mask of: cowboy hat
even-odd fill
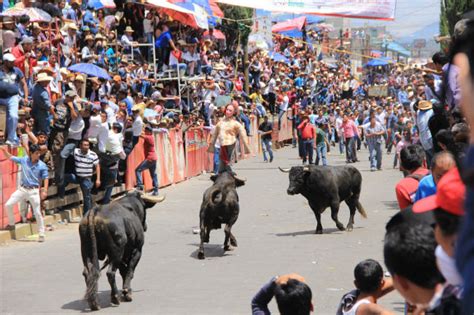
[[[418,103],[418,109],[425,111],[426,110],[432,109],[432,103],[429,101],[423,100]]]
[[[77,31],[78,29],[78,28],[75,24],[71,23],[69,23],[67,28],[68,30],[71,29]]]
[[[213,68],[218,71],[220,70],[224,70],[228,67],[224,64],[222,63],[218,63],[216,64],[215,64]]]
[[[44,72],[47,73],[49,75],[53,75],[55,72],[53,68],[49,66],[46,66],[42,68],[37,72],[40,73]]]
[[[87,35],[85,38],[86,41],[90,40],[94,40],[94,37],[91,35]]]
[[[134,32],[134,30],[129,26],[128,25],[124,31],[125,33],[130,32]]]
[[[48,82],[54,79],[50,76],[48,76],[48,74],[44,72],[40,73],[39,73],[36,80],[38,82],[46,82],[46,81]]]
[[[79,74],[75,77],[75,81],[85,82],[85,79],[83,75]]]

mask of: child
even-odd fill
[[[337,313],[337,315],[357,315],[376,314],[387,315],[392,313],[377,305],[377,300],[394,289],[391,278],[384,280],[383,277],[383,269],[377,261],[371,259],[367,259],[359,263],[354,270],[354,282],[356,289],[344,295],[341,300]]]

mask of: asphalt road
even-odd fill
[[[361,260],[371,258],[383,262],[382,249],[385,223],[397,211],[394,190],[395,183],[401,178],[400,172],[392,169],[393,155],[385,156],[383,171],[370,172],[366,151],[359,152],[361,162],[356,164],[363,176],[362,202],[368,214],[367,220],[357,214],[353,232],[341,232],[337,230],[328,210],[323,214],[324,235],[315,235],[316,220],[303,196],[287,196],[288,175],[278,171],[277,166],[300,165],[296,150],[288,147],[276,152],[276,158],[272,164],[263,163],[261,156],[237,163],[234,168],[240,176],[248,179],[247,184],[239,189],[241,209],[240,216],[233,230],[239,244],[235,251],[223,253],[224,230],[212,231],[209,245],[205,246],[207,258],[203,261],[196,259],[199,235],[192,233],[199,223],[198,215],[203,192],[211,183],[207,174],[162,190],[168,196],[165,202],[148,211],[146,239],[142,258],[136,270],[132,283],[134,301],[116,307],[110,306],[110,288],[104,271],[99,282],[99,295],[102,308],[98,313],[161,314],[249,314],[251,297],[274,275],[296,272],[304,276],[312,289],[315,314],[335,314],[342,293],[353,289],[353,268]],[[70,224],[47,234],[46,242],[41,244],[34,241],[17,241],[0,248],[0,314],[53,314],[87,312],[87,305],[82,299],[85,290],[77,224]],[[397,312],[402,312],[402,300],[398,294],[393,293],[379,301],[382,305]],[[344,157],[333,152],[329,160],[331,165],[344,165]],[[340,221],[347,225],[349,209],[342,203],[339,215]],[[270,310],[277,312],[276,303],[272,301]],[[122,283],[117,272],[118,284]]]

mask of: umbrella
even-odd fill
[[[290,63],[290,60],[280,53],[276,52],[270,52],[269,55],[270,58],[276,62],[279,62]]]
[[[92,6],[95,10],[97,10],[105,8],[109,8],[111,9],[116,8],[116,6],[113,0],[89,0],[88,5],[88,6]]]
[[[111,78],[105,69],[99,67],[93,64],[89,63],[80,63],[73,65],[68,68],[71,71],[86,74],[89,76],[101,78],[108,80],[112,79]]]
[[[384,66],[389,65],[387,64],[394,62],[388,58],[376,58],[371,60],[365,65],[368,67]]]
[[[31,7],[23,8],[18,8],[14,7],[6,10],[0,15],[4,16],[17,17],[24,15],[25,15],[29,16],[30,20],[30,22],[50,22],[52,19],[51,15],[46,12],[45,11],[38,8]]]

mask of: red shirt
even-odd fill
[[[144,135],[143,137],[144,141],[144,145],[145,159],[151,161],[156,161],[157,159],[156,151],[155,150],[155,144],[153,135]]]
[[[413,204],[413,199],[415,195],[419,185],[419,181],[416,179],[410,177],[406,177],[401,180],[397,184],[395,189],[396,195],[398,201],[399,207],[402,210]],[[411,174],[413,175],[417,175],[426,176],[431,172],[427,169],[422,167]]]
[[[306,140],[307,139],[311,139],[315,138],[315,130],[312,124],[307,120],[305,120],[297,127],[301,132],[302,139]]]

